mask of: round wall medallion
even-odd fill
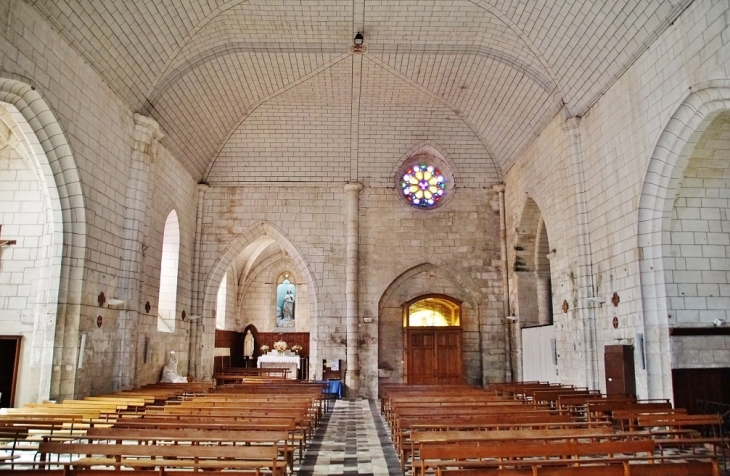
[[[617,316],[614,316],[612,322],[613,328],[616,329],[618,328],[619,324],[619,322]]]
[[[97,327],[101,327],[103,322],[103,318],[100,314],[97,318]]]

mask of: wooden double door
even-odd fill
[[[457,384],[462,383],[462,356],[461,345],[462,339],[461,328],[449,327],[419,327],[419,328],[404,328],[404,381],[413,384]]]

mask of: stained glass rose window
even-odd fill
[[[414,206],[424,208],[429,208],[435,206],[445,197],[447,181],[444,175],[435,166],[424,164],[418,164],[412,166],[406,170],[401,179],[400,184],[402,193],[408,202]]]

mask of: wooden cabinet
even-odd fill
[[[607,345],[604,349],[604,356],[606,387],[606,394],[611,395],[619,394],[623,395],[636,396],[635,370],[634,363],[634,347],[630,345]]]
[[[672,369],[672,378],[675,408],[686,408],[689,413],[699,413],[703,411],[701,401],[730,405],[730,368],[697,368],[695,369]]]
[[[328,359],[323,359],[322,376],[323,379],[338,379],[344,381],[345,370],[343,361],[341,359],[337,360],[337,365],[332,365],[332,362],[327,360]]]

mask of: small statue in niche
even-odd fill
[[[162,372],[162,377],[159,383],[182,383],[188,381],[187,377],[183,377],[177,373],[177,367],[178,361],[175,352],[171,351],[168,358],[167,365],[164,366]]]
[[[244,357],[250,358],[253,357],[255,345],[254,338],[252,334],[250,328],[246,333],[244,340],[243,353]]]

